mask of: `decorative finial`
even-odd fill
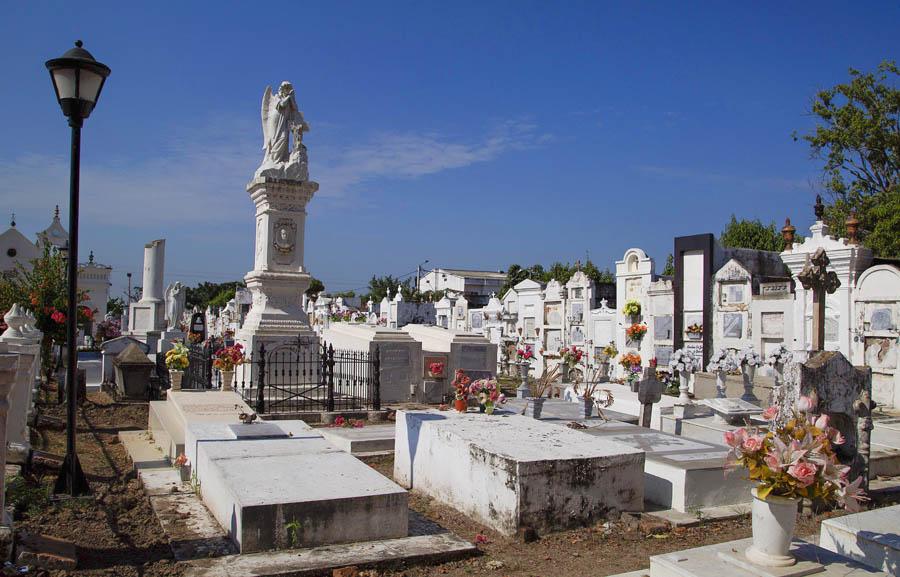
[[[80,40],[76,40],[75,42],[75,46],[79,48],[80,48],[83,46],[83,42]]]
[[[92,249],[89,254],[89,263],[94,263],[94,254]]]
[[[54,217],[55,219],[59,219],[59,206],[58,203],[55,207],[55,213]]]
[[[795,233],[796,229],[791,223],[790,218],[786,218],[784,227],[782,229],[782,236],[784,243],[784,250],[791,250],[794,243]]]
[[[13,229],[16,225],[15,218],[15,213],[12,213],[11,218],[11,227],[13,227]]]
[[[848,243],[852,245],[859,245],[858,232],[860,222],[857,217],[856,211],[852,210],[845,222],[845,224],[848,236]]]
[[[825,208],[820,195],[817,194],[816,198],[816,202],[814,206],[814,211],[817,221],[822,221],[824,217]]]

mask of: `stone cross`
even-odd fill
[[[638,399],[641,404],[640,418],[639,425],[648,429],[651,425],[652,408],[653,404],[660,401],[664,385],[656,377],[656,370],[650,366],[644,369],[643,379],[638,384]]]
[[[797,277],[804,289],[812,291],[813,300],[811,352],[815,352],[824,350],[826,294],[833,294],[841,284],[835,272],[825,270],[830,261],[824,249],[819,247]]]

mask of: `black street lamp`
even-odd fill
[[[70,201],[69,214],[69,247],[67,265],[67,357],[66,390],[67,406],[67,449],[64,463],[54,489],[55,494],[66,493],[73,497],[88,494],[90,489],[79,462],[76,451],[77,363],[76,331],[77,327],[77,307],[79,184],[81,127],[85,118],[89,117],[98,100],[105,81],[111,71],[109,67],[95,60],[89,52],[82,48],[82,42],[77,40],[74,48],[69,50],[61,57],[46,62],[58,101],[71,129]]]

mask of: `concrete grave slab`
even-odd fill
[[[897,505],[825,520],[821,523],[819,545],[828,550],[853,559],[874,569],[896,575],[900,570],[900,505]]]
[[[222,441],[201,443],[197,446],[196,472],[201,482],[201,494],[204,502],[243,553],[280,549],[406,537],[408,528],[408,496],[406,491],[357,459],[333,447],[322,438],[305,437],[283,439]]]
[[[650,557],[650,577],[720,577],[724,575],[755,577],[772,576],[784,576],[814,574],[818,577],[879,577],[888,575],[887,573],[875,572],[861,564],[805,541],[795,539],[790,550],[798,559],[797,565],[790,567],[756,567],[749,569],[737,564],[743,559],[744,551],[752,544],[752,539],[744,539],[664,554]]]
[[[155,441],[171,460],[184,452],[185,440],[185,432],[189,424],[202,423],[231,423],[240,424],[238,415],[243,412],[250,413],[254,412],[243,400],[238,393],[227,391],[200,390],[194,391],[175,391],[169,390],[165,401],[151,401],[148,427]]]
[[[611,441],[593,439],[577,431],[518,415],[499,413],[489,416],[472,412],[397,411],[394,478],[402,485],[421,491],[508,535],[525,526],[540,531],[551,531],[590,523],[614,511],[640,511],[643,506],[643,451]]]
[[[367,425],[361,428],[320,428],[315,430],[335,446],[346,452],[356,455],[361,455],[385,452],[393,452],[395,441],[395,427],[392,423],[385,425]]]

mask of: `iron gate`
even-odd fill
[[[212,346],[208,343],[188,344],[188,353],[189,365],[184,374],[182,382],[182,389],[204,389],[212,387],[213,369],[212,370],[213,355]]]
[[[374,354],[360,351],[335,350],[333,346],[298,339],[298,342],[281,344],[270,349],[261,344],[253,362],[257,365],[256,381],[248,387],[241,387],[244,400],[260,414],[284,413],[380,410],[380,365],[377,347]]]

